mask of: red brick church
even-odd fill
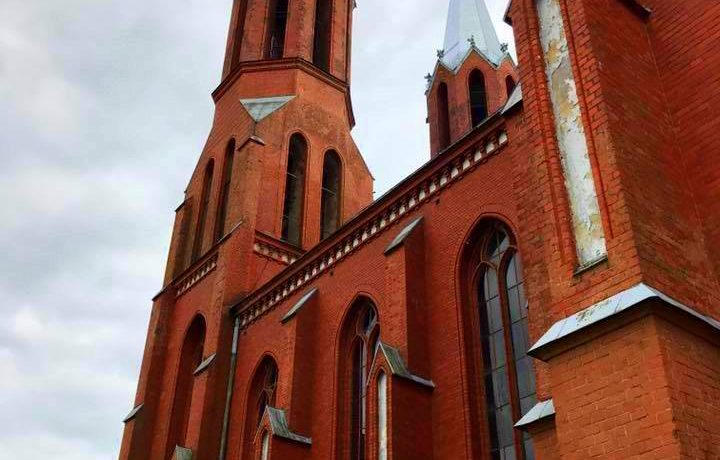
[[[514,28],[518,65],[500,44],[482,0],[451,0],[444,47],[428,80],[427,101],[431,149],[429,161],[377,200],[372,200],[373,178],[351,136],[354,120],[350,91],[353,0],[235,0],[222,81],[212,96],[217,106],[213,127],[177,212],[164,285],[154,302],[134,408],[126,418],[120,459],[283,460],[629,459],[719,459],[720,448],[720,3],[714,0],[512,0],[504,19]]]

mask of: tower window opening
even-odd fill
[[[227,229],[227,221],[228,207],[230,198],[232,181],[232,175],[236,144],[233,138],[229,143],[226,150],[223,166],[223,173],[220,198],[219,197],[218,211],[216,219],[215,240],[217,242],[225,236]]]
[[[325,239],[331,235],[336,231],[340,224],[341,168],[341,163],[337,152],[330,150],[325,155],[323,169],[322,194],[321,201],[321,239]]]
[[[317,0],[316,4],[314,38],[314,44],[313,63],[322,70],[329,72],[330,67],[331,34],[332,4],[331,0]]]
[[[304,211],[305,176],[307,153],[307,143],[301,135],[296,134],[291,137],[288,159],[282,226],[282,239],[299,247],[302,242],[302,223]]]
[[[512,77],[508,75],[505,80],[506,85],[507,95],[508,99],[511,96],[515,89],[517,85],[515,81]]]
[[[438,136],[440,151],[450,145],[450,134],[449,111],[449,97],[447,84],[443,82],[438,86],[437,101]]]
[[[266,41],[265,50],[265,58],[270,59],[278,59],[283,57],[288,14],[288,0],[270,0],[268,12]]]
[[[192,260],[195,261],[200,257],[203,246],[203,242],[205,231],[211,194],[214,169],[214,161],[211,159],[206,168],[203,182],[198,219],[192,253]]]
[[[471,72],[469,80],[470,105],[471,109],[472,127],[478,126],[483,121],[487,118],[488,114],[486,89],[484,76],[480,70],[475,69]]]

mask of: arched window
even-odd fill
[[[382,371],[378,376],[377,381],[377,402],[378,418],[377,422],[378,430],[378,460],[387,460],[388,456],[388,430],[387,387],[387,375]]]
[[[283,57],[287,22],[288,12],[288,0],[269,0],[265,46],[265,59],[278,59]]]
[[[236,65],[240,63],[242,45],[244,34],[244,29],[246,21],[248,2],[248,0],[240,0],[237,4],[235,31],[233,38],[231,64],[230,68],[234,69]]]
[[[262,361],[258,367],[251,381],[247,404],[245,420],[245,445],[244,449],[245,454],[242,458],[250,458],[256,456],[258,451],[254,442],[256,438],[257,432],[267,407],[273,407],[276,402],[276,393],[278,382],[278,367],[273,357],[267,356]],[[262,445],[261,450],[266,448]],[[264,437],[262,441],[264,444]]]
[[[366,453],[367,417],[367,391],[369,374],[371,363],[380,340],[380,326],[375,305],[369,299],[362,297],[354,303],[343,327],[341,338],[341,376],[342,376],[339,413],[341,418],[341,441],[339,457],[354,460],[363,460],[367,457]]]
[[[469,80],[469,87],[471,111],[472,125],[474,127],[478,125],[487,118],[488,114],[486,95],[485,79],[481,71],[476,69],[470,73]]]
[[[307,143],[301,135],[296,134],[291,137],[288,158],[282,228],[282,239],[297,246],[301,246],[302,242],[302,224],[304,209],[305,181],[305,176],[307,156]]]
[[[197,316],[191,324],[186,333],[180,356],[180,362],[178,367],[169,434],[166,452],[166,459],[171,457],[176,446],[186,446],[186,437],[191,406],[194,384],[194,372],[201,363],[203,359],[204,343],[206,331],[205,321],[202,316]]]
[[[216,242],[225,236],[227,229],[227,215],[231,189],[232,181],[233,165],[234,161],[236,144],[233,138],[227,146],[223,165],[223,169],[221,189],[216,220],[215,237]]]
[[[325,239],[331,235],[336,231],[340,224],[341,175],[341,164],[339,156],[336,152],[331,150],[325,154],[323,169],[322,195],[321,200],[321,239]]]
[[[331,29],[332,5],[331,0],[317,0],[316,2],[314,46],[313,61],[316,66],[329,73],[330,67]]]
[[[438,133],[438,135],[440,150],[442,150],[450,145],[450,133],[449,110],[449,97],[447,84],[443,82],[439,84],[437,96]]]
[[[516,83],[512,76],[508,75],[505,80],[507,95],[508,99],[511,96],[514,91],[516,87]]]
[[[198,259],[202,253],[203,243],[205,232],[207,216],[210,202],[214,170],[214,160],[211,160],[206,167],[203,182],[201,197],[199,207],[198,219],[192,253],[192,260],[194,261]]]
[[[484,413],[487,418],[490,458],[501,458],[532,459],[534,454],[530,438],[514,428],[514,424],[536,403],[535,380],[531,361],[527,354],[528,346],[528,306],[525,296],[520,257],[509,232],[500,223],[488,226],[480,242],[477,260],[476,296],[480,321],[479,342],[482,359],[482,380],[485,397]]]

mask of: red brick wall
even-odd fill
[[[485,79],[488,113],[492,114],[502,108],[507,100],[507,93],[505,80],[506,76],[512,76],[514,80],[518,81],[517,71],[511,59],[507,58],[497,67],[492,64],[479,54],[474,52],[467,58],[456,72],[449,71],[443,64],[438,66],[432,85],[427,94],[428,111],[431,145],[431,155],[434,156],[442,150],[440,143],[438,104],[438,88],[441,83],[448,84],[449,110],[450,144],[454,143],[470,131],[472,126],[469,93],[469,75],[473,70],[478,69],[483,73]]]

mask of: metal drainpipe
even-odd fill
[[[229,425],[230,408],[233,392],[235,374],[235,370],[237,359],[238,341],[240,321],[239,317],[235,317],[231,353],[230,366],[228,380],[222,429],[219,460],[224,460],[226,456],[228,431]]]

